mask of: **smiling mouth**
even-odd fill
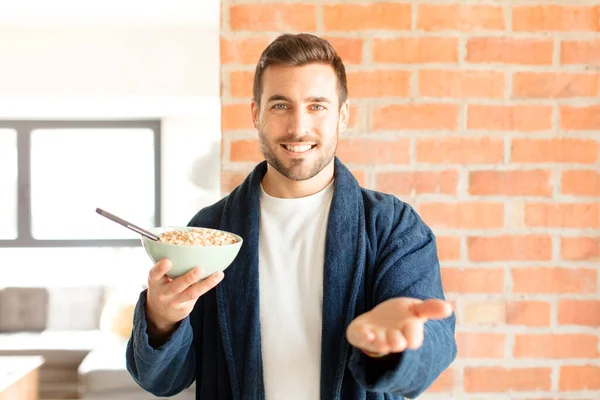
[[[311,150],[315,147],[316,147],[316,144],[310,144],[294,145],[290,145],[282,144],[281,146],[288,151],[294,153],[299,153],[297,154],[305,153]]]

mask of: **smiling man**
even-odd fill
[[[171,263],[164,259],[149,270],[148,289],[141,292],[134,316],[134,329],[127,348],[127,368],[141,387],[158,396],[172,396],[196,382],[196,399],[390,399],[413,398],[425,391],[456,357],[455,315],[444,297],[434,234],[410,206],[391,195],[362,188],[336,154],[339,134],[345,131],[349,116],[349,104],[344,64],[328,42],[311,34],[281,35],[265,49],[256,67],[251,114],[265,161],[259,163],[242,184],[219,202],[196,213],[189,225],[221,229],[239,234],[246,240],[237,258],[227,270],[199,282],[197,269],[171,281],[166,275]]]
[[[349,111],[344,77],[343,88],[339,88],[336,72],[331,65],[320,63],[312,63],[307,56],[291,65],[286,64],[275,55],[270,58],[266,58],[255,75],[254,90],[254,100],[251,107],[254,124],[258,131],[261,151],[267,163],[268,170],[262,182],[265,191],[277,197],[290,198],[298,198],[313,194],[321,190],[332,181],[334,173],[334,160],[339,132],[344,130],[348,121]],[[340,61],[339,68],[343,68]]]

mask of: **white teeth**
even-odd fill
[[[285,148],[289,151],[298,153],[302,153],[307,151],[311,149],[313,147],[310,145],[292,146],[284,145]]]

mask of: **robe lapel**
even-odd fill
[[[218,314],[224,348],[231,379],[233,399],[264,400],[263,370],[261,352],[258,260],[259,218],[259,185],[266,171],[266,161],[258,165],[237,190],[230,195],[225,205],[219,228],[240,235],[244,240],[240,253],[225,272],[225,279],[216,288]]]
[[[328,221],[325,249],[325,259],[323,283],[323,311],[321,370],[321,399],[340,399],[342,382],[346,370],[349,347],[345,334],[346,328],[353,318],[356,301],[365,266],[365,252],[360,250],[365,249],[364,212],[360,188],[352,174],[336,157],[335,162],[335,188]]]

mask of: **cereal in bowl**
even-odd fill
[[[159,242],[160,242],[178,245],[201,246],[220,246],[233,244],[237,241],[233,236],[224,232],[206,229],[195,228],[190,231],[182,230],[168,231],[159,235]]]

